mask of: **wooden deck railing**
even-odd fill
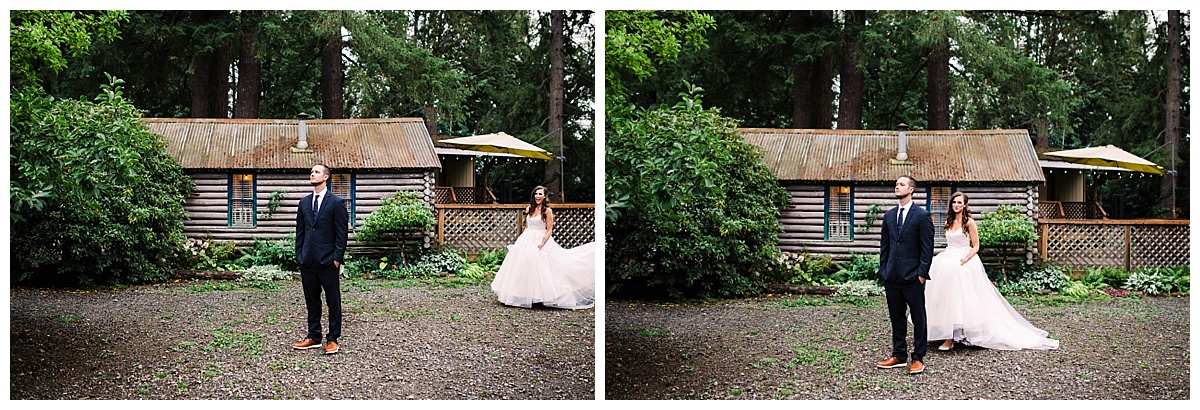
[[[1039,219],[1039,251],[1044,263],[1076,269],[1106,266],[1134,270],[1147,267],[1170,267],[1190,264],[1189,240],[1190,236],[1190,220],[1099,220]]]
[[[513,243],[525,227],[524,208],[528,205],[522,204],[501,204],[483,205],[461,204],[435,204],[436,218],[436,235],[439,249],[454,249],[470,251],[477,251],[487,249],[501,249]],[[571,248],[595,240],[595,223],[594,204],[552,204],[555,218],[552,235],[557,243],[565,248]]]
[[[435,190],[436,203],[445,204],[495,204],[497,200],[493,193],[487,187],[453,187],[437,186]]]
[[[1107,218],[1107,214],[1099,204],[1093,201],[1087,202],[1040,201],[1039,202],[1039,217],[1046,219],[1103,219]]]

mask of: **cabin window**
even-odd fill
[[[830,186],[826,194],[825,227],[825,240],[842,240],[846,241],[853,240],[852,234],[853,222],[853,201],[852,190],[850,186]]]
[[[926,202],[926,209],[931,213],[932,221],[934,225],[934,237],[935,243],[945,243],[946,240],[944,230],[947,214],[950,208],[950,202],[951,196],[955,191],[952,186],[930,186],[927,195]]]
[[[355,191],[355,179],[353,173],[336,173],[331,175],[328,181],[328,188],[334,194],[344,199],[343,203],[347,211],[348,215],[349,226],[353,228],[355,224],[355,201],[354,197]]]
[[[229,183],[228,226],[238,228],[251,228],[256,227],[256,200],[255,196],[256,188],[256,182],[253,174],[231,174]]]

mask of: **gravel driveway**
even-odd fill
[[[605,310],[605,399],[1091,399],[1190,400],[1189,298],[1185,297],[1115,299],[1057,306],[1016,302],[1015,307],[1031,322],[1062,342],[1060,349],[1047,351],[998,351],[958,346],[948,352],[935,351],[933,343],[925,361],[927,372],[911,376],[903,369],[878,369],[872,364],[890,354],[890,329],[883,297],[870,298],[866,306],[843,304],[787,307],[795,295],[697,304],[673,304],[610,300]]]
[[[131,287],[113,291],[71,291],[15,288],[10,290],[10,399],[499,399],[562,399],[591,400],[595,398],[595,310],[520,309],[498,305],[487,284],[458,288],[434,288],[419,284],[382,281],[343,282],[344,325],[339,355],[325,356],[318,350],[294,351],[289,344],[305,336],[303,296],[298,281],[272,283],[256,288],[229,282],[202,282]]]

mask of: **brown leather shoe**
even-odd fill
[[[922,361],[918,360],[914,360],[909,367],[909,374],[916,374],[924,372],[924,366]]]
[[[325,345],[325,354],[329,355],[333,354],[338,353],[339,349],[337,342],[333,341],[328,341]]]
[[[315,341],[310,338],[306,338],[301,341],[293,343],[292,347],[297,350],[302,350],[316,348],[320,347],[320,343]]]
[[[907,365],[905,362],[900,360],[895,357],[889,357],[888,359],[881,361],[875,363],[877,367],[882,368],[894,368],[903,367]]]

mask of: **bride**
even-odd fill
[[[529,308],[534,304],[540,303],[544,306],[567,309],[584,309],[593,307],[595,288],[594,241],[571,249],[561,248],[553,239],[554,214],[548,203],[545,187],[539,186],[533,190],[530,205],[525,209],[526,227],[514,244],[508,246],[508,252],[491,285],[499,301],[505,305]]]
[[[965,345],[1002,350],[1039,349],[1058,349],[1059,341],[1046,338],[1048,333],[1033,326],[1018,313],[996,289],[985,274],[983,265],[978,256],[979,240],[976,222],[970,217],[967,195],[957,191],[951,198],[951,207],[944,230],[947,241],[946,249],[933,258],[925,291],[926,301],[928,340],[945,339],[939,350],[950,350],[956,341]]]

